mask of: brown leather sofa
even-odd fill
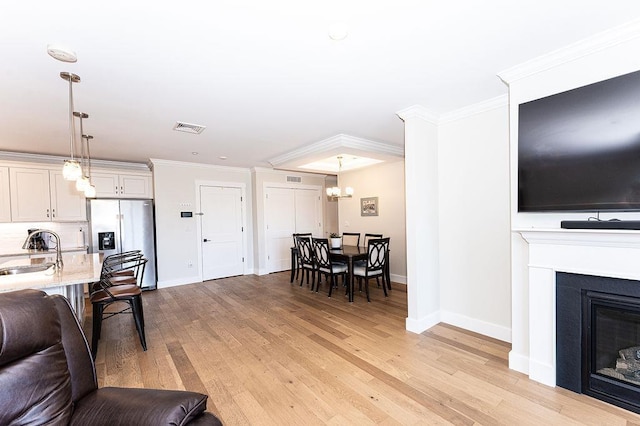
[[[106,387],[98,389],[95,368],[86,338],[66,299],[61,296],[49,296],[38,290],[23,290],[0,294],[0,425],[44,424],[51,425],[221,425],[220,420],[212,414],[205,412],[207,396],[196,392],[148,389]]]

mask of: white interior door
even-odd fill
[[[207,280],[244,274],[244,272],[242,210],[242,189],[235,187],[207,186],[202,185],[200,189],[200,195],[202,242],[202,270],[203,280]]]
[[[294,191],[290,188],[266,188],[265,208],[266,228],[267,264],[267,271],[272,272],[290,269],[290,249],[293,243],[292,234],[296,232],[295,197]]]
[[[267,257],[267,269],[269,273],[291,269],[291,248],[293,244],[292,233],[311,233],[315,236],[322,236],[322,216],[321,193],[320,189],[308,189],[269,187],[266,191],[265,209],[266,215]]]
[[[296,233],[312,233],[315,237],[319,237],[321,233],[319,231],[321,222],[320,218],[321,216],[320,195],[318,190],[308,189],[295,189],[295,209]]]

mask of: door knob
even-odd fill
[[[206,242],[210,241],[210,240],[205,238],[203,241]]]

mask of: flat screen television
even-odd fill
[[[638,71],[532,101],[519,105],[518,138],[518,212],[581,211],[631,211],[640,210],[640,71]]]

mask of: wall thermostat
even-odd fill
[[[182,211],[180,214],[181,218],[189,218],[193,217],[193,213],[190,211]]]

